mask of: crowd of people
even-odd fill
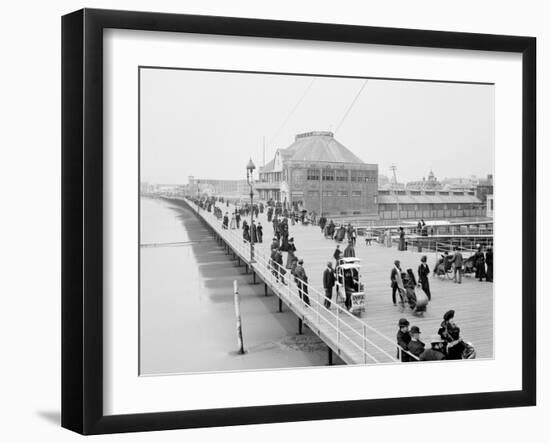
[[[475,278],[481,281],[493,282],[493,247],[488,245],[485,249],[481,244],[476,244],[476,253],[465,259],[462,254],[459,247],[455,245],[452,255],[446,251],[441,255],[434,269],[434,275],[443,275],[448,271],[453,273],[453,281],[458,284],[462,284],[462,275],[465,273],[475,273]]]
[[[398,323],[398,330],[396,338],[397,344],[397,358],[404,362],[419,361],[471,359],[475,357],[475,350],[472,345],[463,340],[460,333],[461,332],[454,319],[455,315],[455,310],[449,310],[443,315],[443,319],[436,334],[432,335],[429,340],[429,346],[420,340],[421,332],[419,326],[412,326],[409,330],[410,322],[405,318],[401,318]]]

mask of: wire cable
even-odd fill
[[[340,128],[351,111],[367,83],[369,79],[366,79],[363,83],[361,87],[351,103],[343,117],[338,125],[335,130],[334,133],[336,133]]]

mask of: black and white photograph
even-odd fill
[[[286,73],[213,70],[164,66],[140,66],[138,70],[139,208],[139,374],[143,376],[355,365],[425,364],[436,360],[444,372],[448,361],[494,359],[494,256],[493,227],[494,221],[495,87],[493,83]]]

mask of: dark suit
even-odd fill
[[[325,290],[325,295],[327,299],[325,299],[324,304],[327,309],[329,309],[331,305],[332,291],[335,284],[335,278],[334,271],[330,268],[327,267],[324,271],[323,276],[323,286]]]
[[[394,267],[391,272],[390,279],[391,279],[392,297],[393,304],[396,304],[396,293],[398,290],[398,286],[396,278],[397,272],[398,272],[396,268]]]
[[[402,350],[408,350],[409,343],[411,342],[411,337],[409,332],[405,333],[404,334],[400,329],[397,334],[397,343],[398,345],[397,356],[399,359],[399,354],[401,353],[401,362],[407,362],[411,361],[411,357],[405,352],[400,352]]]
[[[429,277],[430,270],[427,264],[421,264],[418,268],[419,282],[421,285],[422,289],[426,294],[428,298],[428,300],[431,300],[431,295],[428,275]]]

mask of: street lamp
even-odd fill
[[[200,180],[197,180],[197,211],[200,212]]]
[[[247,182],[250,187],[250,194],[251,208],[250,215],[251,213],[250,236],[250,263],[254,262],[253,238],[252,231],[254,211],[253,210],[253,198],[254,194],[253,189],[253,172],[256,168],[251,158],[250,159],[246,167],[247,173]]]

